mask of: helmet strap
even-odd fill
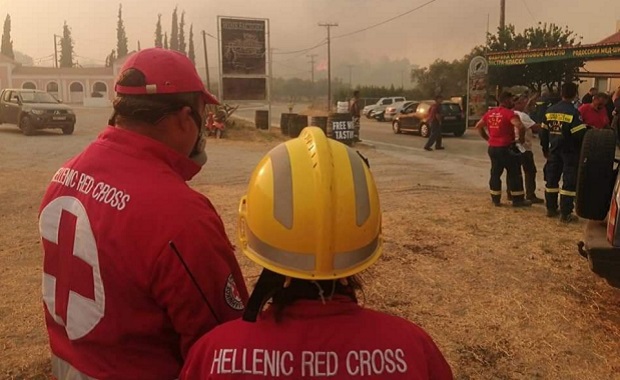
[[[323,304],[327,304],[326,303],[324,295],[324,291],[323,289],[318,282],[314,281],[311,282],[318,288],[318,290],[319,296]],[[335,280],[334,282],[334,292],[335,290]]]
[[[247,322],[256,322],[258,315],[263,309],[266,302],[272,297],[276,290],[282,288],[285,283],[285,276],[273,272],[265,268],[260,275],[253,291],[249,299],[244,313],[242,319]]]

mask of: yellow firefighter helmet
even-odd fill
[[[242,198],[239,208],[238,236],[242,250],[252,261],[274,272],[294,278],[320,280],[344,278],[362,271],[371,265],[380,257],[382,245],[380,203],[375,183],[368,166],[357,152],[343,144],[327,138],[320,128],[306,127],[299,137],[278,145],[263,158],[253,172],[246,195]]]

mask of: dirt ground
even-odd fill
[[[490,205],[485,179],[469,173],[467,166],[438,168],[431,159],[419,160],[404,153],[384,152],[361,146],[360,151],[370,158],[371,166],[379,187],[384,217],[384,257],[364,275],[365,284],[364,305],[407,318],[425,328],[434,338],[454,370],[456,379],[620,379],[620,293],[592,274],[575,249],[585,222],[566,227],[546,218],[542,207],[527,209],[495,208]],[[37,228],[37,211],[45,188],[54,171],[67,159],[81,150],[102,128],[109,113],[99,110],[79,110],[79,126],[74,136],[62,136],[54,132],[45,132],[33,137],[24,137],[12,126],[0,125],[0,342],[0,379],[44,379],[49,369],[49,356],[40,291],[42,257]],[[261,156],[279,141],[274,136],[247,132],[235,136],[253,141],[209,140],[209,163],[190,184],[209,197],[221,213],[229,234],[233,236],[238,201],[244,192],[250,172]],[[248,285],[254,282],[259,269],[238,254]]]

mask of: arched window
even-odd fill
[[[72,82],[70,86],[70,92],[83,92],[84,90],[84,89],[83,85],[79,82]]]
[[[52,93],[57,93],[59,92],[59,88],[58,83],[54,82],[49,82],[46,87],[46,91]]]
[[[96,82],[93,86],[93,91],[92,96],[95,97],[107,97],[107,85],[103,82]]]
[[[28,81],[29,82],[24,82],[22,86],[23,89],[36,90],[37,88],[35,83]]]

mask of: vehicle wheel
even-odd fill
[[[372,114],[371,116],[372,111],[370,111],[365,115],[367,119],[372,119]]]
[[[30,119],[26,116],[25,116],[20,119],[20,121],[19,128],[22,130],[23,134],[27,136],[31,136],[35,133],[35,129]]]
[[[608,213],[614,186],[614,162],[616,146],[615,141],[615,132],[611,130],[589,130],[584,137],[580,157],[577,180],[576,214],[582,218],[594,220],[604,220]]]
[[[422,124],[420,127],[419,134],[420,132],[420,136],[427,138],[430,136],[430,129],[427,124]]]
[[[401,133],[401,129],[400,128],[399,122],[394,122],[392,125],[392,127],[394,134],[399,134]]]
[[[457,137],[461,137],[465,134],[466,130],[465,126],[464,128],[463,128],[459,130],[454,132],[454,135]]]
[[[62,133],[65,135],[71,135],[74,131],[75,126],[76,125],[72,124],[71,125],[63,127],[62,129]]]

